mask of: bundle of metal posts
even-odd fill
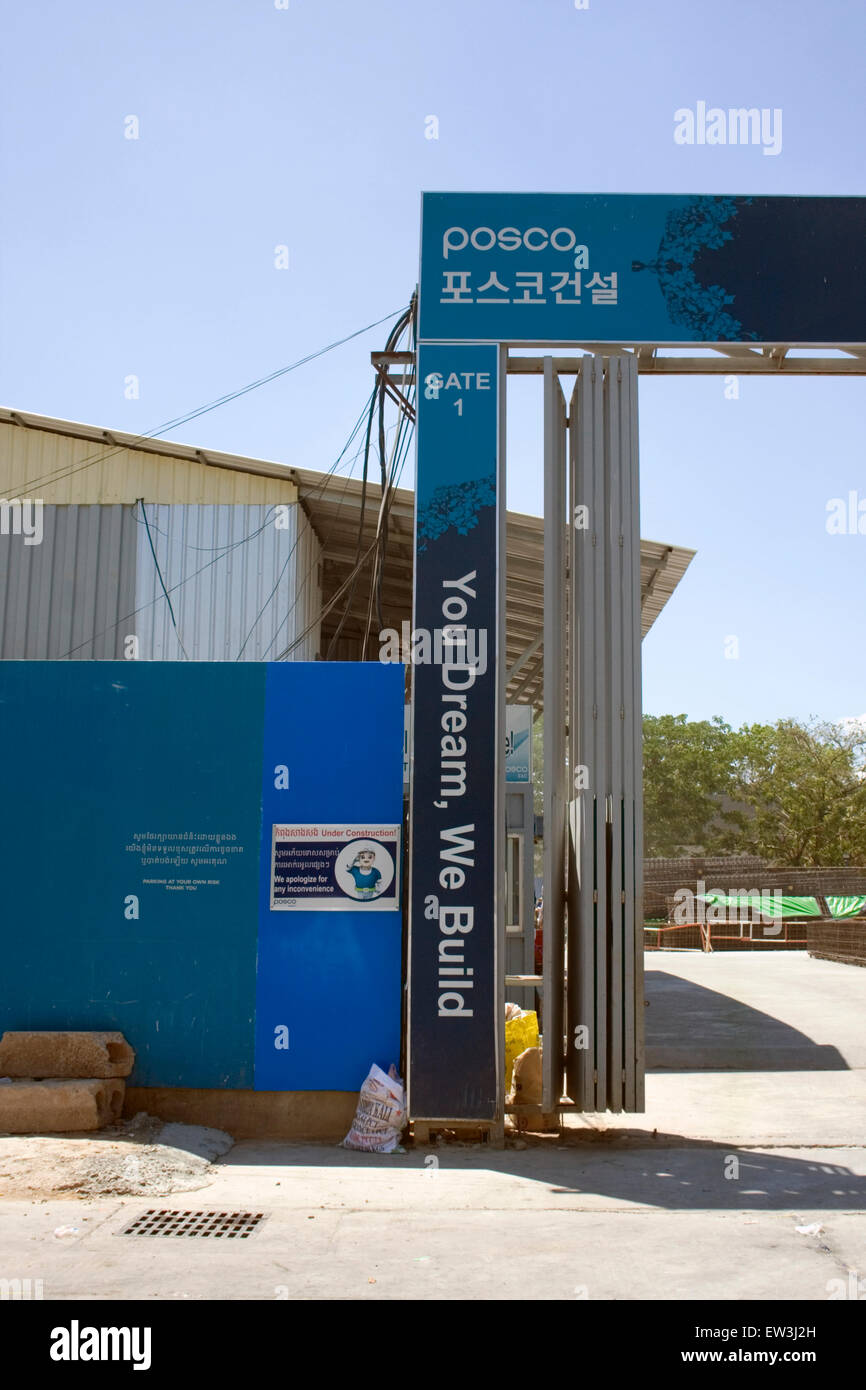
[[[644,1107],[643,1026],[640,603],[636,361],[632,353],[581,357],[567,415],[552,356],[544,360],[545,566],[545,817],[544,1050],[543,1109],[548,1112],[568,1104],[582,1111],[640,1111]]]

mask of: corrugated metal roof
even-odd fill
[[[296,501],[296,493],[284,466],[245,458],[0,408],[0,497],[39,497],[45,502],[77,505],[131,503],[142,497],[160,503],[252,505]]]
[[[115,432],[0,408],[0,496],[41,496],[47,500],[112,501],[120,491],[131,501],[142,496],[153,502],[272,503],[300,498],[321,549],[322,605],[326,608],[355,564],[362,486],[359,480]],[[535,645],[543,629],[543,519],[511,512],[507,513],[507,663],[514,673],[508,684],[508,699],[541,706],[543,645]],[[397,628],[411,619],[414,513],[414,493],[399,488],[393,493],[383,587],[385,625]],[[684,547],[641,540],[641,594],[642,632],[645,636],[679,582],[695,552]],[[368,615],[368,571],[360,577],[333,656],[348,660],[352,652],[359,654]],[[373,539],[381,490],[369,483],[361,543],[365,550]],[[324,656],[344,607],[342,598],[322,620],[318,648]],[[36,495],[29,486],[35,465],[49,476]],[[65,480],[50,482],[52,469],[79,467]],[[93,467],[80,467],[95,455],[94,444],[105,453]],[[308,594],[304,627],[316,621]],[[38,447],[32,442],[36,434],[47,436]],[[303,651],[316,655],[309,638]],[[81,451],[72,459],[71,448]]]
[[[544,609],[544,519],[508,511],[506,552],[506,660],[510,671],[542,634]],[[321,541],[323,564],[322,600],[325,607],[344,582],[356,561],[362,486],[359,480],[329,477],[309,470],[291,469],[291,476],[297,482],[301,506],[306,510]],[[402,621],[411,621],[414,519],[414,494],[406,489],[396,489],[389,517],[389,539],[383,586],[383,613],[385,624],[399,631]],[[641,599],[642,635],[646,635],[681,579],[695,552],[687,548],[641,539]],[[369,611],[369,566],[356,585],[349,614],[331,656],[345,660],[359,655]],[[541,640],[508,683],[507,699],[542,706],[543,644]],[[382,489],[368,482],[361,551],[372,543]],[[323,619],[321,645],[324,654],[346,603],[341,599]],[[376,632],[367,648],[367,659],[375,659],[379,649]]]

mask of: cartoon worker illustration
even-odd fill
[[[375,866],[376,856],[375,851],[369,848],[365,848],[358,851],[348,872],[354,880],[356,894],[361,899],[371,899],[377,895],[382,875],[380,870]]]

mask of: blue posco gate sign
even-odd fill
[[[766,197],[693,195],[428,193],[423,195],[419,338],[427,340],[558,344],[571,342],[684,344],[706,342],[813,344],[860,343],[866,340],[866,197]]]
[[[412,856],[409,1024],[409,1101],[412,1118],[493,1120],[498,1107],[496,966],[497,862],[497,742],[505,733],[497,728],[498,535],[500,499],[498,484],[498,352],[497,348],[437,345],[419,348],[419,410],[413,654],[414,759],[412,769]]]

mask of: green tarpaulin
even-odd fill
[[[842,918],[863,915],[866,910],[866,895],[858,895],[856,896],[830,896],[826,898],[831,914],[835,918]]]
[[[739,912],[757,914],[767,917],[820,917],[824,914],[816,898],[812,896],[760,894],[756,895],[726,895],[718,892],[696,895],[705,902],[734,909]],[[826,898],[831,917],[844,918],[866,914],[866,895],[833,895]]]
[[[818,917],[822,915],[817,901],[814,897],[765,894],[729,896],[715,891],[697,896],[707,902],[734,909],[743,913],[751,911],[753,915],[760,914],[765,917]]]

